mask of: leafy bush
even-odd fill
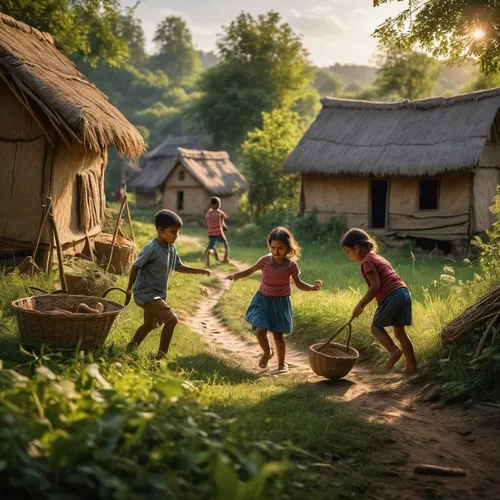
[[[498,219],[486,233],[487,237],[485,241],[478,237],[473,240],[473,244],[478,247],[481,251],[480,259],[479,260],[481,269],[487,282],[492,285],[498,284],[500,281],[500,186],[497,186],[497,194],[494,199],[489,211],[498,216]]]
[[[347,223],[345,217],[341,215],[334,215],[325,223],[319,222],[316,211],[296,219],[293,225],[293,230],[296,238],[306,240],[309,242],[320,243],[327,243],[334,242],[339,243],[341,238],[347,229]]]
[[[286,447],[272,443],[251,441],[236,431],[233,421],[223,419],[195,401],[196,389],[191,383],[174,378],[166,370],[150,371],[130,364],[111,363],[101,358],[97,364],[89,354],[67,365],[59,355],[50,354],[39,358],[33,356],[30,364],[35,376],[29,378],[14,370],[0,370],[0,496],[4,498],[22,498],[35,495],[44,498],[116,499],[133,498],[261,498],[265,484],[268,490],[267,498],[274,498],[281,487],[281,475],[288,467]]]

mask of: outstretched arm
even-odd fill
[[[321,280],[316,280],[313,285],[309,284],[305,282],[300,279],[299,275],[295,275],[297,276],[293,276],[293,280],[296,286],[299,290],[306,291],[318,291],[322,288],[322,284],[323,284]]]
[[[368,291],[366,293],[356,306],[353,312],[353,317],[359,316],[363,311],[366,306],[374,299],[381,289],[381,285],[379,276],[376,271],[371,271],[366,274],[366,278],[367,278],[370,284]]]
[[[255,273],[257,269],[256,265],[252,266],[252,267],[240,272],[227,276],[227,279],[236,281],[236,280],[248,277]]]
[[[178,268],[174,271],[184,274],[198,274],[210,276],[212,272],[208,269],[202,268],[198,268],[185,265],[183,265]]]

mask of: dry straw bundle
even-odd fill
[[[475,329],[479,329],[486,328],[476,353],[480,354],[487,336],[492,329],[500,323],[500,286],[495,289],[484,296],[468,308],[463,313],[448,324],[441,332],[441,339],[443,343],[450,344],[470,334]]]
[[[74,258],[69,260],[65,261],[64,268],[68,292],[71,294],[92,296],[101,297],[104,292],[115,285],[118,277],[107,272],[93,262],[78,258]]]

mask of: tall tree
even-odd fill
[[[318,92],[322,96],[334,96],[339,94],[343,89],[344,85],[342,79],[338,76],[329,71],[322,69],[317,68],[315,72],[314,79],[314,86]]]
[[[392,47],[382,47],[379,52],[377,57],[377,61],[379,68],[375,85],[381,97],[390,98],[417,99],[431,96],[440,74],[440,64],[433,58],[423,53],[391,46]]]
[[[242,160],[249,186],[248,200],[254,217],[258,220],[272,207],[284,207],[297,208],[299,199],[300,179],[298,175],[283,175],[283,161],[300,139],[304,130],[304,124],[299,114],[286,109],[276,109],[269,113],[263,113],[262,117],[263,123],[262,127],[254,129],[248,133],[248,138],[242,146]]]
[[[313,71],[299,35],[295,34],[290,26],[282,21],[279,14],[274,11],[256,18],[249,14],[241,13],[221,34],[217,43],[220,60],[219,64],[207,70],[201,77],[200,85],[203,95],[197,106],[197,114],[207,130],[212,134],[217,144],[234,152],[238,150],[248,131],[262,124],[262,112],[269,112],[276,108],[289,108],[309,85],[312,79]]]
[[[157,48],[157,54],[151,58],[151,64],[154,69],[160,69],[166,72],[171,80],[178,83],[185,79],[193,76],[199,72],[201,68],[200,56],[193,46],[192,35],[186,23],[182,18],[175,16],[168,16],[158,26],[153,40]]]
[[[490,73],[500,69],[500,10],[498,0],[373,0],[374,6],[397,1],[404,1],[408,6],[401,14],[389,18],[375,31],[375,35],[385,44],[395,44],[402,47],[411,48],[417,45],[437,57],[448,58],[453,62],[459,62],[470,59],[478,59],[483,72]]]
[[[59,49],[69,57],[82,58],[91,65],[95,65],[100,61],[112,66],[119,66],[128,58],[129,54],[127,42],[120,32],[120,19],[121,15],[119,0],[0,0],[0,11],[43,31],[49,32],[55,39]]]

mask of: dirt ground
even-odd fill
[[[466,407],[462,405],[448,406],[418,402],[417,395],[421,388],[407,383],[405,376],[397,373],[386,374],[358,365],[341,381],[329,381],[314,374],[310,368],[307,352],[287,344],[287,361],[290,367],[290,373],[303,376],[327,397],[344,402],[368,421],[386,425],[390,428],[392,440],[380,453],[379,459],[391,468],[391,476],[382,480],[380,487],[380,498],[395,499],[500,499],[500,410],[480,405]],[[246,370],[266,376],[277,376],[277,360],[273,358],[268,369],[263,371],[257,366],[260,353],[256,339],[235,334],[222,324],[215,314],[214,309],[222,295],[231,286],[224,274],[214,271],[222,288],[211,292],[193,317],[186,318],[186,323],[206,340],[207,348],[214,353],[229,359]],[[458,467],[466,472],[465,476],[455,477],[416,474],[413,469],[420,464],[428,464],[446,467]]]

